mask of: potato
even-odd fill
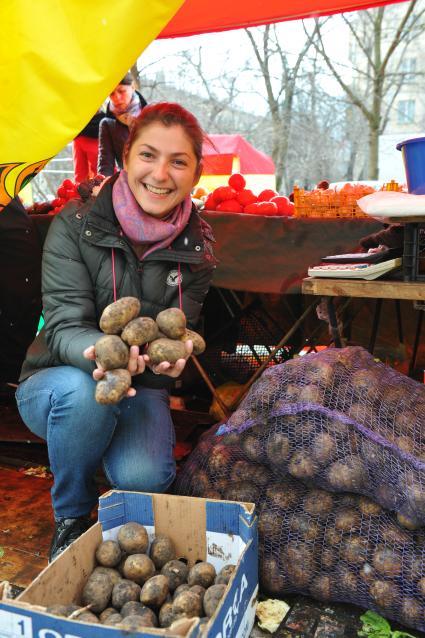
[[[323,465],[329,463],[335,457],[336,453],[336,446],[335,439],[329,434],[325,432],[320,432],[314,436],[312,441],[311,448],[311,453],[313,458],[319,465]]]
[[[179,339],[185,335],[186,327],[186,318],[184,313],[179,308],[169,308],[157,314],[156,320],[159,330],[165,334],[169,339]]]
[[[359,513],[356,509],[352,508],[341,508],[335,515],[335,529],[336,529],[345,533],[349,532],[358,531],[361,521],[361,517]]]
[[[94,575],[98,573],[106,574],[108,576],[112,583],[112,585],[115,585],[122,577],[117,569],[102,566],[98,566],[93,570],[92,575]]]
[[[401,617],[403,622],[409,626],[414,627],[418,625],[418,623],[423,623],[423,605],[419,601],[412,597],[404,596],[401,602]]]
[[[142,629],[146,627],[157,627],[158,623],[155,615],[153,611],[146,607],[143,615],[138,614],[126,616],[122,621],[119,626],[124,630],[132,632],[137,632]]]
[[[346,595],[350,597],[354,594],[358,594],[359,590],[359,582],[355,574],[347,566],[339,565],[336,571],[336,574],[334,580],[337,584],[338,589],[342,591]]]
[[[124,297],[108,305],[103,311],[99,323],[100,329],[106,334],[119,334],[130,321],[139,315],[141,305],[139,300],[134,297]]]
[[[199,585],[205,588],[210,587],[214,582],[216,575],[216,571],[213,565],[207,562],[203,561],[202,562],[196,563],[189,571],[187,580],[190,587],[194,585]]]
[[[125,603],[129,601],[140,601],[140,595],[141,589],[138,584],[130,580],[126,579],[122,579],[112,588],[112,606],[118,610],[121,610]]]
[[[134,615],[143,614],[146,607],[143,603],[136,600],[132,600],[125,603],[122,607],[120,613],[123,618],[127,616]]]
[[[204,609],[206,616],[211,617],[214,613],[222,598],[226,589],[226,585],[222,584],[213,585],[208,588],[205,594],[203,602]]]
[[[99,573],[95,575],[91,575],[85,585],[82,592],[82,601],[84,606],[91,605],[91,609],[96,613],[100,613],[107,607],[110,600],[113,587],[112,583],[109,577],[105,574]]]
[[[290,483],[288,482],[281,486],[271,485],[266,491],[266,496],[272,506],[278,507],[279,509],[286,510],[289,508],[294,507],[301,497],[301,490],[300,486],[294,483]]]
[[[324,570],[328,570],[334,567],[336,562],[337,558],[333,549],[328,548],[324,547],[320,553],[320,565]]]
[[[165,602],[162,606],[159,612],[159,626],[164,628],[170,626],[172,622],[177,618],[173,611],[172,602]]]
[[[101,623],[107,626],[115,626],[119,625],[122,621],[122,617],[121,614],[115,611],[115,613],[107,616],[107,618]]]
[[[336,584],[331,576],[326,574],[320,574],[314,578],[310,585],[310,592],[313,597],[319,600],[326,601],[331,600],[334,588]]]
[[[236,566],[233,564],[228,564],[223,567],[217,575],[215,579],[215,584],[223,584],[227,585],[231,578],[235,570]]]
[[[126,368],[129,358],[129,348],[119,336],[115,335],[105,335],[97,340],[94,347],[95,349],[96,363],[105,370],[110,370],[122,368]]]
[[[150,342],[158,338],[159,329],[156,323],[151,317],[137,317],[128,323],[123,330],[121,334],[121,339],[130,346],[135,345],[140,346]]]
[[[155,575],[147,580],[144,584],[141,591],[140,598],[142,603],[149,606],[160,607],[166,600],[169,593],[168,578],[164,575]]]
[[[128,554],[134,554],[136,553],[141,554],[145,553],[148,547],[149,541],[148,535],[145,527],[139,523],[135,522],[128,522],[119,529],[117,540],[122,550]]]
[[[187,565],[182,561],[175,559],[166,563],[161,569],[161,574],[166,576],[169,581],[169,589],[172,593],[180,585],[186,582],[187,577],[189,569]]]
[[[167,338],[161,338],[153,341],[148,345],[147,354],[149,356],[151,363],[156,364],[166,361],[174,364],[178,359],[184,359],[187,355],[185,345],[183,342],[174,340]]]
[[[120,562],[121,556],[121,549],[118,542],[111,540],[107,540],[102,542],[98,547],[96,551],[96,558],[99,564],[106,567],[114,567]]]
[[[221,444],[215,444],[206,456],[207,460],[207,467],[210,474],[213,478],[216,474],[224,474],[233,465],[232,460],[233,453],[231,448]]]
[[[336,461],[329,466],[326,473],[328,481],[331,487],[336,490],[347,491],[358,491],[364,487],[365,481],[367,481],[367,474],[366,469],[360,457],[354,455],[341,461]]]
[[[131,385],[131,375],[129,371],[125,369],[116,369],[105,372],[104,378],[96,383],[95,397],[96,401],[101,404],[115,404],[122,400],[127,394],[127,392]]]
[[[317,522],[311,519],[309,515],[301,513],[293,513],[289,521],[289,529],[292,534],[302,537],[304,540],[311,541],[315,540],[322,533],[322,526]],[[282,522],[277,516],[280,527],[282,527]]]
[[[273,557],[267,556],[259,559],[259,580],[261,589],[269,594],[277,596],[282,595],[287,586],[287,581],[281,571],[277,562]]]
[[[232,484],[225,490],[224,494],[224,498],[227,500],[245,502],[249,502],[258,503],[260,496],[260,490],[252,483],[248,481],[239,481]]]
[[[184,343],[190,339],[193,343],[193,354],[198,355],[202,354],[206,348],[206,344],[202,336],[196,332],[192,330],[187,329],[181,338],[179,339],[184,342]]]
[[[191,588],[190,587],[187,583],[183,583],[177,587],[174,592],[173,597],[174,598],[179,594],[183,592],[183,591],[187,591]]]
[[[99,618],[100,621],[103,625],[107,619],[111,616],[115,614],[117,614],[117,610],[115,608],[111,607],[107,607],[105,610],[100,613]]]
[[[151,559],[145,554],[141,554],[130,554],[125,561],[123,568],[123,573],[126,578],[135,582],[140,585],[144,584],[144,583],[155,575],[155,566]]]
[[[200,617],[202,614],[202,604],[200,596],[194,592],[189,590],[180,593],[173,599],[172,606],[173,614],[177,616],[194,617]]]
[[[318,489],[313,489],[307,493],[304,499],[304,511],[313,516],[325,516],[334,510],[334,499],[331,493]]]
[[[74,617],[73,620],[80,622],[90,623],[95,624],[99,624],[100,622],[98,618],[95,614],[88,610],[86,610],[80,614],[79,615]]]
[[[360,565],[367,561],[368,544],[368,540],[359,536],[351,535],[341,542],[340,554],[341,558],[346,561],[350,565]]]
[[[261,461],[264,455],[263,452],[263,444],[260,438],[250,431],[248,431],[243,433],[242,440],[242,447],[244,452],[249,459],[253,461]]]
[[[401,557],[399,554],[388,547],[378,547],[373,554],[372,563],[377,572],[381,575],[391,578],[401,575],[402,567],[402,562]]]
[[[282,521],[280,517],[276,515],[276,513],[270,510],[266,507],[263,511],[260,512],[258,522],[258,533],[260,538],[264,541],[268,539],[271,541],[273,539],[277,539],[280,535],[282,527]]]
[[[365,516],[379,516],[382,512],[382,507],[378,504],[363,496],[359,498],[358,506],[361,513]]]
[[[370,594],[379,607],[390,609],[400,600],[400,593],[399,589],[395,583],[389,581],[377,580],[373,581],[369,589]]]
[[[205,588],[200,585],[194,585],[190,587],[190,591],[194,593],[200,597],[202,603],[206,590],[206,588]],[[216,583],[214,582],[214,584],[218,584]]]
[[[318,467],[311,455],[307,450],[301,449],[293,454],[288,465],[288,472],[296,478],[301,480],[312,479],[318,471]]]
[[[159,570],[168,562],[176,558],[176,553],[173,541],[169,537],[165,536],[158,536],[153,539],[149,552],[149,555],[155,566]]]

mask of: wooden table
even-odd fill
[[[368,351],[373,352],[378,329],[381,308],[383,299],[406,300],[425,303],[425,282],[408,282],[392,280],[376,280],[344,279],[311,277],[303,280],[302,285],[302,294],[317,295],[327,298],[330,325],[336,346],[341,347],[341,337],[333,303],[333,297],[341,297],[376,298],[376,303]],[[409,366],[409,375],[414,371],[415,367],[421,332],[424,308],[419,308],[412,356]]]

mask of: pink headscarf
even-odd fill
[[[182,203],[175,207],[165,219],[158,219],[146,213],[139,205],[129,187],[126,170],[122,170],[112,189],[112,200],[115,213],[124,233],[133,244],[140,245],[146,245],[147,249],[143,254],[142,259],[154,251],[168,247],[183,230],[189,221],[192,208],[192,201],[189,194]]]

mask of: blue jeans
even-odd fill
[[[101,405],[94,400],[95,382],[90,375],[70,365],[46,369],[36,373],[19,385],[16,395],[18,408],[23,421],[32,432],[47,441],[50,465],[54,478],[52,490],[52,501],[55,518],[68,517],[72,518],[89,514],[98,501],[98,494],[94,478],[97,470],[102,462],[106,476],[112,487],[118,489],[151,492],[164,492],[175,478],[175,463],[173,456],[175,437],[169,406],[168,391],[138,387],[136,397],[122,399],[117,405]]]

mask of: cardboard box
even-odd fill
[[[43,608],[54,603],[80,603],[80,595],[85,582],[95,565],[95,550],[102,539],[114,539],[123,523],[136,520],[145,526],[151,539],[157,534],[167,534],[174,541],[178,556],[186,558],[190,566],[201,559],[213,563],[217,570],[230,563],[238,564],[225,594],[213,617],[203,624],[196,620],[188,620],[186,638],[248,638],[254,623],[256,600],[258,589],[258,556],[257,523],[253,504],[246,504],[178,496],[112,491],[99,498],[99,521],[50,564],[17,599],[0,601],[0,638],[121,638],[125,635],[146,636],[171,635],[168,629],[147,629],[142,632],[132,633],[107,626],[78,622],[46,614]]]

